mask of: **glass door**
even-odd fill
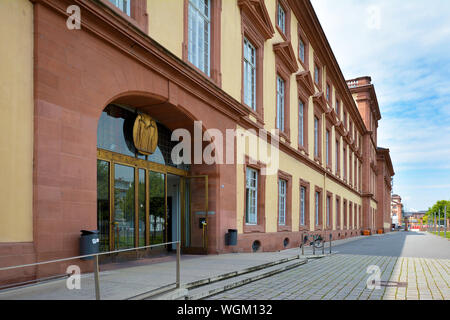
[[[119,164],[115,164],[114,167],[114,216],[113,224],[114,246],[115,249],[126,249],[135,247],[135,168]]]
[[[193,176],[184,178],[184,182],[181,190],[183,207],[182,205],[182,218],[183,222],[182,235],[182,245],[184,253],[197,254],[207,254],[208,242],[208,176],[202,176]]]

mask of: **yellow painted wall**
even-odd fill
[[[323,175],[319,173],[288,155],[280,151],[279,165],[279,169],[292,175],[292,208],[292,231],[299,231],[300,186],[299,183],[300,178],[310,183],[309,201],[310,205],[309,217],[310,221],[310,230],[314,230],[315,221],[314,204],[314,190],[316,186],[324,189],[323,200],[323,221],[325,221],[326,214],[325,205],[327,191],[333,193],[332,205],[333,219],[333,229],[336,229],[336,210],[335,195],[341,196],[341,213],[343,213],[343,198],[362,207],[362,198],[328,178],[324,179]],[[277,219],[278,191],[277,174],[266,176],[265,197],[266,232],[277,232],[278,221]],[[243,165],[237,165],[237,188],[236,192],[237,202],[237,226],[239,234],[243,232],[243,224],[245,216],[245,174],[243,169]],[[250,155],[248,144],[246,143],[245,154]],[[343,226],[343,214],[341,214],[341,220],[340,225]],[[354,216],[355,226],[357,222],[356,216]],[[349,216],[346,221],[350,222]],[[243,130],[239,126],[238,129]],[[349,214],[349,209],[346,213]],[[250,156],[254,159],[256,157]]]
[[[0,0],[0,19],[2,26],[8,26],[0,28],[0,148],[0,242],[28,242],[33,240],[32,197],[33,142],[33,5],[29,0]]]
[[[149,35],[167,49],[181,59],[182,57],[182,49],[184,29],[184,0],[147,0],[147,8],[149,31]]]
[[[221,36],[222,40],[221,51],[221,62],[222,84],[222,89],[238,101],[241,102],[242,71],[242,40],[241,17],[240,10],[237,4],[237,1],[230,1],[224,0],[222,1]]]

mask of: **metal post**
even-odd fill
[[[437,226],[436,221],[436,212],[434,212],[434,232],[436,233]]]
[[[100,300],[100,292],[99,275],[99,266],[98,255],[95,255],[94,268],[95,286],[95,288],[96,300]]]
[[[315,255],[315,241],[314,239],[313,246],[313,255]]]
[[[330,238],[329,249],[330,256],[332,252],[332,234],[330,234]]]
[[[180,280],[180,263],[181,247],[181,243],[179,242],[177,242],[177,253],[176,270],[176,285],[177,289],[179,289],[181,285]]]
[[[304,235],[302,232],[302,240],[301,238],[302,244],[302,256],[304,256],[304,250],[305,242]]]
[[[441,227],[441,222],[440,224],[441,220],[441,210],[439,210],[439,214],[438,227],[438,234],[440,237]]]
[[[444,237],[446,240],[447,236],[446,238],[447,228],[447,206],[445,206],[444,219]]]
[[[326,238],[324,235],[322,246],[322,255],[324,255],[325,247],[326,240],[324,239]]]

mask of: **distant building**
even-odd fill
[[[417,212],[413,212],[405,213],[405,217],[408,217],[408,224],[411,229],[421,229],[423,225],[423,219],[426,214],[426,211],[421,211]]]
[[[402,200],[400,196],[396,194],[393,194],[391,198],[391,218],[392,224],[394,224],[397,226],[402,226],[403,216],[402,214],[403,208]]]

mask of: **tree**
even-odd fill
[[[429,223],[434,223],[434,219],[435,213],[437,218],[436,220],[437,222],[444,223],[444,211],[446,206],[447,212],[447,218],[450,217],[450,201],[444,200],[439,200],[441,201],[437,201],[435,205],[432,206],[434,207],[429,208],[424,218],[424,223],[428,223],[429,220],[431,222]],[[439,212],[441,213],[440,216],[440,221],[439,218]]]

